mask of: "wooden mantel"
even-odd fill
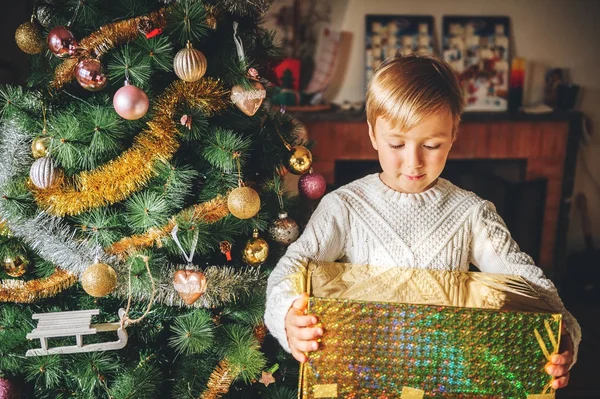
[[[555,277],[564,272],[566,236],[570,200],[573,189],[576,156],[582,123],[582,114],[575,112],[532,115],[520,113],[482,113],[464,114],[459,136],[450,153],[449,159],[525,159],[527,163],[527,178],[545,177],[548,182],[541,241],[540,265],[548,275]],[[312,149],[314,161],[313,168],[324,176],[329,185],[334,183],[335,162],[341,160],[377,160],[377,154],[373,149],[368,137],[366,121],[362,115],[331,112],[307,115],[297,115],[306,128],[309,139],[317,143]]]

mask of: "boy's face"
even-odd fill
[[[420,193],[432,187],[443,170],[453,143],[453,119],[451,114],[445,112],[425,118],[420,124],[407,131],[401,131],[393,126],[385,119],[381,117],[377,118],[374,127],[369,124],[369,135],[374,149],[378,151],[378,158],[383,171],[381,178],[386,185],[397,191],[407,193]]]

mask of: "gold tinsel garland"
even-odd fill
[[[64,60],[55,70],[55,78],[51,83],[52,87],[59,89],[74,78],[76,67],[80,60],[86,58],[98,58],[114,47],[135,40],[140,34],[138,27],[141,21],[152,26],[152,27],[161,29],[165,28],[167,23],[166,14],[167,9],[163,8],[146,15],[117,22],[102,26],[99,30],[84,38],[79,42],[78,53],[77,57]]]
[[[95,208],[112,204],[127,198],[133,193],[143,188],[151,177],[155,175],[154,163],[158,161],[168,162],[179,147],[177,137],[179,133],[174,117],[181,103],[186,103],[191,109],[200,109],[209,116],[225,108],[227,90],[223,89],[219,81],[209,78],[191,83],[176,81],[160,96],[154,108],[154,118],[147,123],[147,129],[137,136],[132,147],[115,159],[90,172],[82,172],[70,181],[62,179],[52,187],[45,189],[31,188],[39,206],[48,213],[56,216],[75,215]]]
[[[230,365],[230,364],[226,357],[225,359],[221,360],[209,378],[207,385],[207,388],[198,399],[217,399],[228,392],[232,383],[241,371]],[[267,328],[261,324],[254,329],[254,334],[260,344],[262,343],[267,333]],[[220,320],[216,319],[215,324],[220,324]]]
[[[0,280],[0,302],[27,303],[32,303],[40,299],[52,297],[73,285],[77,282],[77,277],[73,274],[67,271],[61,269],[57,269],[50,277],[27,281],[17,280]]]
[[[230,365],[227,359],[222,359],[210,376],[207,385],[207,389],[201,394],[200,399],[217,399],[228,392],[231,385],[235,378],[239,375],[240,371]]]
[[[189,221],[197,220],[198,221],[202,220],[208,223],[212,223],[224,217],[230,213],[227,207],[227,199],[222,197],[218,197],[210,201],[200,204],[195,205],[182,211],[179,215],[172,217],[166,225],[161,228],[155,228],[149,229],[146,233],[124,238],[110,246],[105,250],[107,253],[123,257],[132,253],[141,248],[150,247],[155,244],[160,247],[162,237],[168,236],[171,232],[176,224],[176,220],[180,218]]]

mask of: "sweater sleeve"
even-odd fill
[[[484,272],[519,275],[526,279],[556,311],[562,314],[566,329],[572,338],[574,349],[574,359],[572,365],[576,363],[581,334],[581,329],[575,318],[567,311],[562,302],[553,283],[545,277],[542,270],[534,264],[533,259],[528,255],[520,251],[519,247],[512,237],[505,224],[492,203],[485,201],[479,207],[472,220],[473,232],[471,246],[471,262]]]
[[[291,244],[268,278],[265,318],[265,325],[286,351],[290,352],[285,329],[285,317],[293,302],[305,291],[302,283],[306,277],[306,266],[309,260],[322,261],[335,261],[343,255],[343,251],[349,226],[347,212],[341,200],[334,194],[327,194],[322,200],[310,219],[304,231],[297,241]]]

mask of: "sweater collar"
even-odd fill
[[[450,184],[447,180],[440,177],[432,187],[425,191],[418,193],[405,193],[397,191],[387,186],[380,178],[379,173],[375,173],[366,177],[368,180],[378,193],[390,199],[394,200],[412,202],[425,203],[434,201],[440,198],[447,190]]]

